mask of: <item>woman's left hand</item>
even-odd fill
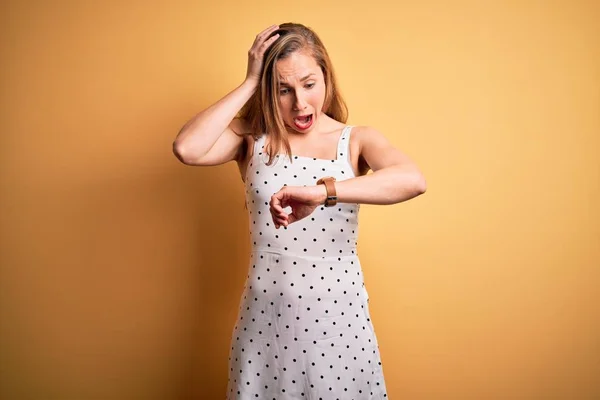
[[[323,184],[312,186],[285,186],[276,193],[272,195],[270,203],[270,211],[277,230],[281,225],[286,226],[292,223],[302,219],[311,214],[317,206],[324,204],[327,197],[326,187]],[[289,215],[283,209],[289,206],[293,209]]]

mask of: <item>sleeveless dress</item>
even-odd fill
[[[332,207],[319,206],[309,216],[286,227],[275,228],[269,209],[270,197],[284,186],[312,186],[322,176],[334,176],[339,181],[355,177],[349,158],[349,139],[352,127],[346,126],[338,139],[337,159],[331,160],[292,155],[293,163],[286,154],[276,156],[271,166],[266,165],[268,156],[264,149],[265,134],[255,141],[253,154],[246,172],[245,184],[251,243],[251,250],[248,273],[241,297],[237,319],[232,333],[229,354],[229,375],[226,398],[230,400],[266,399],[271,400],[307,399],[312,400],[370,400],[387,398],[378,344],[369,313],[368,297],[357,249],[359,204],[340,203]],[[291,206],[284,211],[291,212]]]

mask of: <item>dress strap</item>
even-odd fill
[[[338,141],[337,154],[337,160],[340,162],[350,162],[349,156],[349,152],[350,134],[353,126],[346,126],[343,130]]]

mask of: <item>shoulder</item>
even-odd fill
[[[371,126],[353,126],[351,130],[351,141],[362,151],[367,145],[367,148],[370,144],[374,144],[387,142],[387,138],[377,129]]]
[[[352,125],[352,134],[358,136],[363,137],[371,135],[383,135],[379,130],[371,126],[359,125]]]
[[[352,130],[353,140],[351,137],[351,145],[356,149],[361,165],[367,165],[373,171],[389,166],[402,163],[407,161],[406,157],[397,149],[393,145],[382,132],[375,128],[370,126],[357,126]]]
[[[369,166],[374,171],[396,165],[412,166],[416,168],[415,163],[402,151],[395,146],[393,142],[377,129],[372,127],[364,126],[356,128],[356,138],[360,156]]]

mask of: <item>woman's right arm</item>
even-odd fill
[[[257,35],[251,48],[248,53],[248,63],[247,76],[243,83],[217,102],[199,113],[184,125],[173,142],[173,152],[182,163],[189,165],[198,165],[202,166],[222,164],[229,161],[236,160],[244,138],[233,131],[244,131],[244,122],[234,118],[240,110],[257,89],[260,79],[263,55],[267,48],[276,40],[279,35],[269,36],[278,29],[277,24],[266,29]]]
[[[185,124],[178,134],[173,144],[173,151],[177,158],[185,164],[201,166],[218,165],[236,159],[240,147],[245,137],[233,133],[235,131],[243,131],[242,121],[234,118],[239,111],[252,95],[256,89],[257,85],[254,81],[245,80],[242,84],[214,104],[199,113]]]

